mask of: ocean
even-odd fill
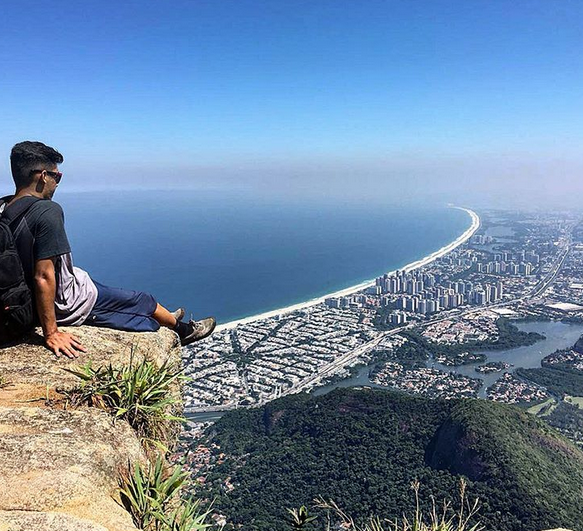
[[[60,189],[53,199],[62,204],[75,264],[88,271],[95,280],[113,286],[148,291],[171,310],[181,305],[196,318],[213,315],[222,323],[291,305],[354,285],[422,258],[457,238],[471,225],[468,213],[443,206],[428,207],[333,204],[324,202],[307,204],[296,200],[261,200],[249,194],[208,191],[167,191],[62,193]]]

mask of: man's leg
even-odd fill
[[[183,346],[208,336],[212,333],[216,325],[215,319],[211,317],[198,321],[189,320],[188,324],[176,319],[176,315],[172,313],[155,301],[153,297],[146,293],[107,287],[95,281],[98,292],[98,297],[94,308],[87,320],[84,324],[99,326],[131,331],[155,331],[161,326],[169,328],[177,333]]]
[[[182,346],[184,346],[205,338],[212,334],[216,325],[216,321],[212,316],[198,321],[190,320],[184,323],[181,319],[184,315],[184,310],[180,309],[172,313],[158,303],[156,309],[152,316],[160,325],[170,328],[179,336]]]
[[[158,303],[152,316],[160,325],[168,328],[173,329],[176,327],[178,321],[172,313]]]

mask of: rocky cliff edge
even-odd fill
[[[118,482],[120,475],[131,464],[145,461],[145,456],[133,429],[124,421],[113,422],[110,415],[98,409],[85,407],[74,409],[69,407],[62,392],[77,387],[80,379],[62,369],[77,367],[91,361],[94,367],[111,363],[115,365],[129,364],[132,355],[135,360],[144,357],[161,364],[168,359],[180,363],[180,353],[175,334],[167,330],[151,333],[131,333],[88,327],[64,329],[77,335],[88,350],[76,360],[55,357],[43,345],[39,330],[19,344],[0,349],[0,508],[0,531],[128,531],[136,529],[130,516],[119,503]]]
[[[118,485],[120,474],[127,470],[128,464],[147,461],[142,448],[132,428],[124,421],[113,422],[109,414],[98,409],[85,407],[75,409],[69,408],[62,392],[75,388],[79,383],[78,378],[65,370],[91,362],[93,366],[129,364],[132,356],[135,360],[145,357],[162,365],[167,359],[180,364],[180,350],[174,334],[164,329],[154,333],[132,333],[88,327],[70,328],[61,328],[78,336],[88,350],[77,359],[57,358],[44,348],[40,329],[18,344],[0,349],[0,531],[137,531],[130,516],[119,502]]]

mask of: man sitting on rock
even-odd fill
[[[70,246],[66,235],[62,207],[51,199],[62,177],[57,165],[63,163],[63,156],[54,149],[39,142],[24,141],[13,146],[10,159],[12,174],[16,188],[15,195],[4,198],[0,211],[9,220],[18,253],[21,259],[26,281],[32,292],[38,316],[47,347],[58,356],[62,354],[72,358],[87,350],[74,335],[59,330],[58,325],[78,326],[90,325],[137,332],[158,330],[161,325],[178,333],[182,346],[209,336],[215,328],[215,319],[211,317],[198,321],[183,322],[184,310],[179,309],[172,313],[158,303],[150,294],[105,286],[94,281],[85,271],[73,266]],[[21,213],[11,220],[11,211]]]

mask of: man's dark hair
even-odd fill
[[[30,185],[33,179],[32,170],[53,170],[56,165],[63,162],[63,156],[56,150],[40,142],[28,141],[17,143],[12,149],[10,157],[12,175],[17,189],[20,189]]]

